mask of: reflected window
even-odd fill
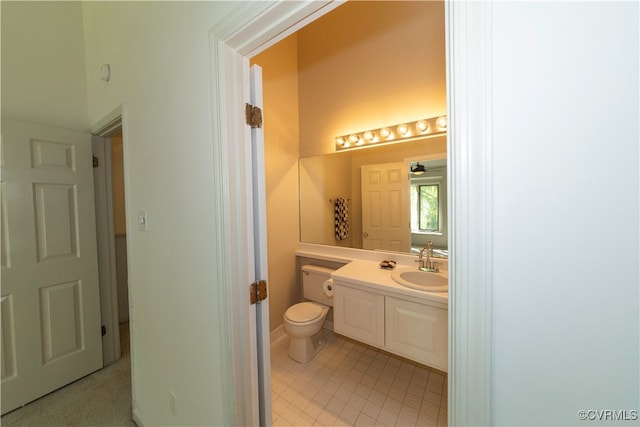
[[[412,231],[425,232],[440,232],[440,187],[439,183],[427,183],[425,184],[413,184],[410,188],[411,212],[411,225]]]

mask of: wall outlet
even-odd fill
[[[177,401],[175,393],[172,391],[170,391],[169,394],[169,407],[170,411],[173,416],[176,416],[176,409]]]

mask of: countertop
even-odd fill
[[[345,283],[361,289],[367,288],[376,290],[387,295],[395,295],[405,297],[414,300],[420,300],[426,303],[443,308],[447,308],[448,304],[448,293],[434,293],[408,288],[397,283],[392,279],[391,274],[392,270],[381,269],[378,262],[374,261],[356,259],[351,261],[347,264],[333,272],[331,276],[333,280]],[[445,270],[437,273],[447,278],[447,271]],[[404,268],[402,265],[395,268]]]

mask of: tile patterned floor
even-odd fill
[[[273,426],[447,426],[447,374],[337,335],[325,330],[326,344],[322,351],[306,365],[299,364],[288,357],[287,352],[289,340],[286,334],[271,344],[272,376],[272,412]]]

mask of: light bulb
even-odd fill
[[[442,129],[446,129],[447,127],[447,118],[444,116],[441,117],[437,119],[437,123],[438,127]]]
[[[397,127],[397,129],[398,133],[404,137],[409,135],[409,129],[407,125],[406,124],[402,124]]]
[[[349,142],[354,143],[356,143],[359,139],[359,137],[355,134],[351,134],[348,138]]]
[[[345,141],[343,137],[337,137],[335,141],[338,146],[343,146],[345,143]]]
[[[375,139],[375,135],[372,131],[368,131],[364,133],[364,139],[370,142],[371,142]]]
[[[388,139],[391,138],[391,130],[390,132],[389,128],[381,128],[379,132],[381,137]]]
[[[429,127],[429,125],[426,120],[420,120],[416,123],[416,127],[417,129],[420,133],[424,133],[428,131]]]

